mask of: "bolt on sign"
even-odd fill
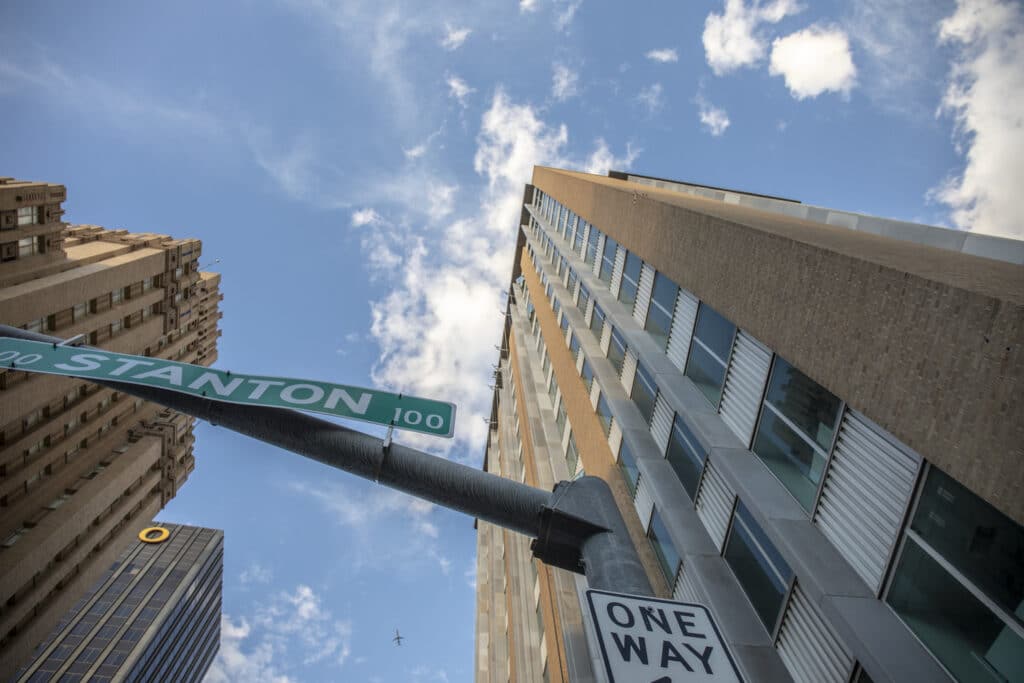
[[[586,593],[609,683],[742,683],[742,679],[707,608],[702,605],[589,589]]]
[[[318,381],[242,374],[156,358],[10,338],[0,337],[0,368],[122,382],[165,389],[219,401],[249,405],[291,408],[339,416],[437,436],[449,437],[453,435],[456,406],[450,403],[363,388]]]

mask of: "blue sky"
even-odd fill
[[[4,174],[67,184],[67,221],[202,238],[205,264],[220,258],[224,299],[219,368],[388,388],[459,403],[456,439],[442,443],[400,433],[399,440],[478,466],[482,456],[489,388],[523,187],[535,162],[603,173],[612,168],[800,199],[808,203],[1021,238],[1024,205],[1016,186],[1024,175],[1024,21],[1020,5],[1008,0],[799,2],[795,0],[601,3],[590,0],[534,0],[464,3],[399,0],[246,0],[220,3],[5,3],[0,9],[0,130]],[[470,520],[202,423],[197,429],[197,470],[161,518],[225,529],[224,640],[212,681],[471,681],[473,669],[475,538]],[[396,626],[409,638],[399,650],[389,641]]]

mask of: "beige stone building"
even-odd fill
[[[1024,242],[828,209],[781,198],[617,172],[605,177],[538,167],[524,193],[485,463],[486,470],[545,488],[582,472],[608,480],[658,596],[707,605],[745,681],[1024,681]],[[478,526],[477,681],[602,681],[602,665],[580,608],[585,577],[541,565],[530,556],[529,539],[482,522]]]
[[[0,370],[0,679],[10,677],[89,586],[93,584],[174,495],[194,469],[192,418],[74,378]],[[61,222],[66,192],[62,185],[0,178],[0,319],[2,323],[68,339],[81,335],[82,342],[116,351],[209,365],[216,359],[220,296],[218,274],[199,272],[200,241]]]

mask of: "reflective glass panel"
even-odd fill
[[[603,335],[603,330],[605,322],[605,315],[603,311],[599,306],[595,304],[594,307],[590,324],[590,328],[598,342]]]
[[[626,343],[619,333],[613,327],[610,334],[610,340],[608,352],[608,358],[616,370],[618,375],[621,377],[623,368],[626,349]]]
[[[584,258],[585,263],[592,265],[597,257],[600,236],[600,232],[591,226],[587,240],[587,246]]]
[[[592,387],[594,379],[593,371],[588,360],[584,360],[581,370],[581,376],[589,393]]]
[[[795,368],[783,358],[776,356],[773,368],[771,380],[765,399],[776,407],[786,418],[823,449],[828,450],[831,446],[841,407],[840,399]]]
[[[606,235],[601,264],[598,276],[602,282],[610,283],[614,267],[614,263],[616,252],[618,246],[617,242]]]
[[[648,535],[656,554],[667,581],[670,586],[674,583],[681,561],[680,556],[671,540],[666,527],[657,510],[653,510]]]
[[[645,325],[645,329],[663,351],[667,348],[677,294],[679,289],[677,285],[661,273],[657,273],[655,277],[651,303]]]
[[[581,285],[577,305],[578,308],[585,316],[586,310],[589,304],[590,296],[589,292],[585,286]]]
[[[639,471],[635,459],[627,445],[624,439],[621,443],[618,460],[619,467],[622,472],[631,494],[635,494],[636,487],[639,476]]]
[[[698,387],[716,408],[720,399],[733,339],[736,331],[736,327],[706,304],[701,303],[698,311],[698,315],[685,373]]]
[[[667,450],[666,457],[691,499],[695,500],[697,490],[704,465],[706,454],[700,443],[681,417],[677,414],[674,421]]]
[[[624,304],[631,310],[635,301],[642,264],[642,260],[634,254],[627,252],[623,272],[618,298],[618,300]]]
[[[752,449],[808,512],[811,511],[826,463],[826,457],[823,451],[814,447],[780,419],[770,405],[764,407]]]
[[[608,437],[613,417],[604,395],[603,394],[599,397],[597,407],[597,414],[601,423],[604,434]]]
[[[655,381],[648,371],[644,368],[642,364],[638,364],[631,392],[631,398],[637,406],[648,424],[650,424],[653,414],[658,390]]]
[[[762,530],[752,518],[742,502],[738,502],[733,519],[732,531],[725,549],[724,556],[769,633],[773,632],[794,574]]]

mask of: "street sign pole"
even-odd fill
[[[606,481],[590,476],[557,483],[553,493],[381,439],[291,409],[227,402],[154,385],[133,383],[88,376],[89,381],[157,403],[404,492],[534,538],[532,547],[536,557],[545,563],[587,575],[590,587],[651,596],[651,586]],[[0,324],[0,336],[59,345],[61,339]],[[7,369],[31,371],[33,363],[20,365],[4,363]],[[114,355],[100,349],[73,347],[80,352]]]

